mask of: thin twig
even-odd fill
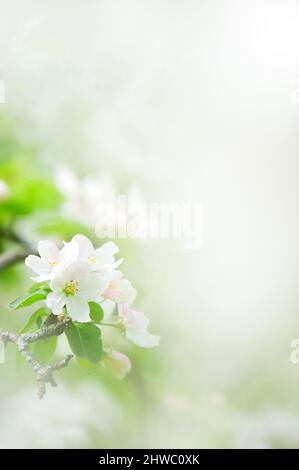
[[[46,392],[46,384],[49,383],[53,386],[57,386],[56,382],[53,376],[53,373],[67,366],[72,358],[73,356],[69,355],[64,359],[53,365],[46,365],[39,361],[32,355],[29,345],[37,341],[51,337],[61,335],[70,322],[70,318],[68,318],[47,327],[42,328],[38,331],[33,333],[19,334],[12,333],[5,331],[0,331],[0,340],[2,340],[5,346],[9,341],[15,344],[24,358],[33,368],[37,375],[36,379],[39,399],[43,398]]]

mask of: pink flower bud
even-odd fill
[[[113,352],[108,353],[104,361],[104,365],[111,375],[120,380],[124,379],[127,374],[131,371],[131,363],[129,358],[124,354],[120,352],[116,351],[111,351]]]

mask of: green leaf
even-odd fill
[[[25,178],[17,181],[12,188],[12,195],[9,201],[9,206],[13,211],[14,213],[22,215],[30,214],[39,211],[54,210],[58,209],[63,199],[60,193],[51,181],[41,178]]]
[[[77,356],[82,359],[86,359],[92,363],[96,363],[100,361],[102,354],[103,349],[100,329],[92,323],[72,323],[66,328],[65,332],[71,349],[73,353]]]
[[[32,344],[32,348],[31,349],[32,353],[38,360],[42,362],[47,363],[54,354],[56,350],[57,344],[57,340],[58,340],[57,336],[54,336],[49,338],[37,341],[37,342]]]
[[[46,299],[48,292],[44,291],[46,290],[41,289],[23,296],[16,299],[12,302],[10,303],[9,307],[16,310],[25,307],[29,306],[40,300],[42,300]]]
[[[51,290],[48,283],[45,281],[41,282],[37,282],[32,285],[29,289],[28,291],[29,293],[33,293],[39,290],[42,290],[48,293],[52,291]]]
[[[42,322],[42,318],[46,316],[48,316],[49,312],[47,308],[46,307],[42,307],[34,312],[30,317],[29,319],[23,328],[20,332],[22,335],[22,333],[26,333],[33,330],[37,327],[38,328],[40,328]]]
[[[61,238],[66,239],[70,239],[78,233],[82,234],[88,237],[91,237],[91,232],[83,225],[73,220],[69,220],[60,216],[55,216],[51,215],[42,217],[37,220],[37,224],[38,232],[44,235],[60,235]]]
[[[38,329],[40,329],[42,325],[42,318],[40,317],[38,317],[36,321],[36,322]]]
[[[99,365],[91,362],[85,359],[82,359],[78,357],[76,357],[77,362],[82,369],[89,375],[93,374],[99,370]]]
[[[94,302],[89,302],[90,312],[90,317],[93,322],[97,323],[101,323],[104,317],[104,312],[102,308],[98,303]]]

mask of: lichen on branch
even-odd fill
[[[33,333],[18,334],[0,330],[0,338],[5,345],[10,342],[15,344],[21,354],[24,358],[33,368],[36,374],[37,390],[39,399],[42,399],[46,393],[46,384],[49,383],[53,388],[57,386],[53,373],[67,367],[73,356],[69,355],[64,359],[53,365],[46,365],[34,357],[30,350],[30,344],[55,336],[61,335],[69,324],[71,320],[67,317],[66,319],[42,328]]]

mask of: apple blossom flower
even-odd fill
[[[48,295],[46,301],[47,305],[52,311],[54,315],[61,315],[64,306],[67,308],[68,315],[74,320],[81,322],[90,322],[89,311],[89,307],[88,302],[93,301],[98,302],[102,299],[101,295],[106,289],[110,279],[101,274],[89,271],[87,266],[75,263],[74,265],[64,269],[59,273],[54,276],[50,283],[52,291]]]
[[[149,321],[144,314],[131,308],[137,292],[129,280],[125,279],[120,271],[116,270],[122,260],[115,261],[115,254],[119,251],[115,243],[109,242],[96,249],[88,238],[82,235],[78,234],[60,250],[54,243],[48,240],[38,242],[38,248],[39,256],[31,255],[26,258],[26,264],[38,275],[32,279],[39,281],[48,281],[51,290],[48,294],[45,302],[54,315],[62,315],[65,308],[70,318],[78,322],[87,323],[91,321],[89,302],[96,302],[100,304],[104,312],[104,320],[111,319],[116,306],[118,306],[119,322],[110,325],[122,327],[128,339],[140,347],[151,348],[159,345],[159,337],[148,332]],[[121,353],[114,351],[106,355],[106,367],[110,367],[118,378],[122,378],[130,371],[131,367],[129,359]]]
[[[81,179],[68,165],[59,165],[55,172],[54,181],[59,190],[65,197],[61,209],[62,215],[68,218],[76,220],[88,227],[94,229],[100,238],[104,238],[103,232],[107,236],[107,227],[115,228],[121,220],[120,214],[118,208],[118,202],[121,195],[117,191],[112,175],[106,172],[89,174]],[[135,237],[141,240],[146,238],[142,234],[146,233],[147,227],[147,222],[145,214],[145,200],[139,188],[134,184],[128,188],[126,194],[121,196],[126,198],[127,212],[131,220],[136,218],[134,233],[140,234]]]
[[[124,304],[118,306],[119,314],[122,320],[125,327],[125,333],[127,338],[135,344],[141,347],[150,348],[158,346],[160,340],[159,336],[153,335],[148,332],[148,328],[149,322],[148,318],[141,312],[137,311],[131,309],[129,305]]]
[[[137,294],[136,290],[128,280],[123,278],[123,274],[119,271],[113,271],[110,276],[110,281],[107,289],[102,296],[106,299],[112,300],[116,303],[129,303],[129,304],[133,302]]]
[[[114,256],[119,250],[117,246],[112,242],[108,242],[104,244],[96,250],[90,240],[83,235],[79,234],[73,237],[72,242],[78,243],[79,249],[78,262],[83,262],[88,264],[91,271],[101,272],[102,273],[111,271],[115,269],[122,263],[123,259],[116,261]]]
[[[62,212],[64,216],[77,220],[81,223],[89,227],[94,228],[99,217],[103,217],[103,209],[108,204],[114,204],[117,194],[113,180],[109,174],[93,175],[88,175],[81,180],[73,171],[70,167],[63,165],[58,168],[56,172],[55,179],[56,186],[65,196],[65,201],[62,207]]]
[[[120,380],[124,379],[127,374],[130,373],[132,367],[130,359],[124,354],[120,352],[114,350],[106,354],[104,361],[104,366],[108,371],[112,375],[116,378]]]
[[[7,184],[4,180],[0,179],[0,202],[3,202],[8,199],[10,192],[10,190]]]
[[[60,251],[53,241],[45,240],[38,243],[38,252],[40,256],[30,255],[25,259],[26,266],[33,270],[38,276],[32,277],[33,280],[38,282],[42,281],[51,280],[55,274],[59,272],[64,268],[69,266],[77,260],[79,251],[78,244],[73,242],[65,243],[62,249]]]

